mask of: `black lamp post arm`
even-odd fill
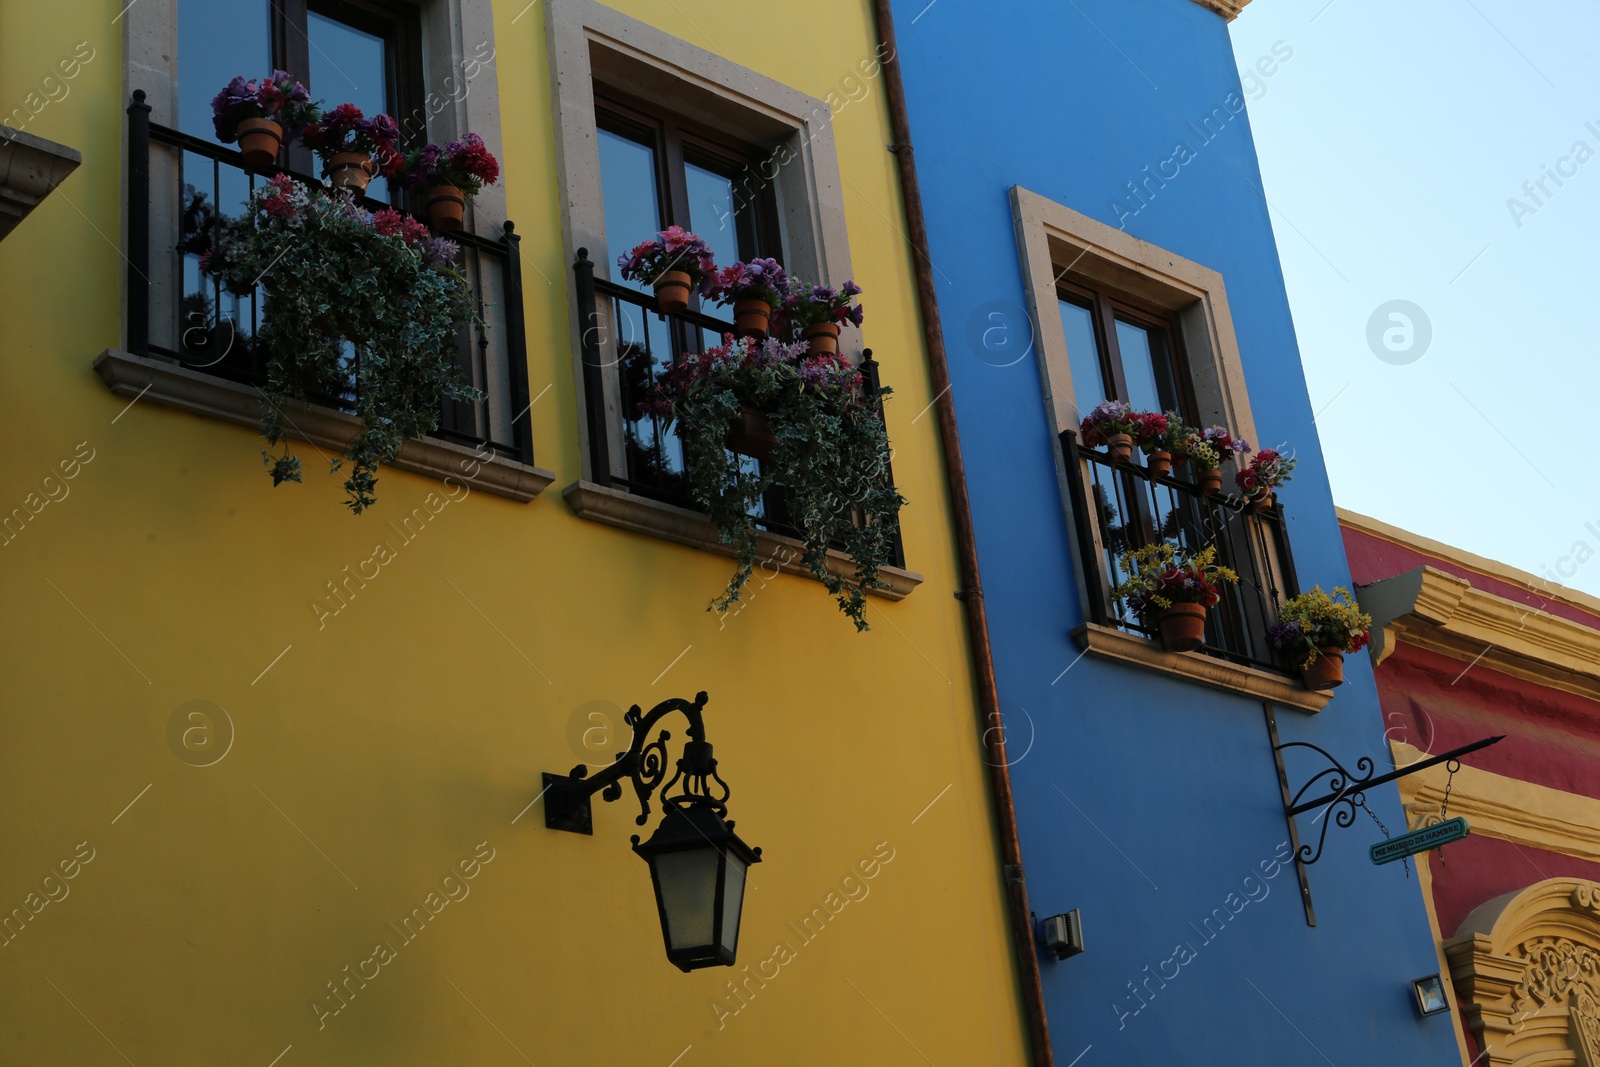
[[[705,740],[702,710],[708,698],[702,690],[692,702],[676,697],[661,701],[646,714],[636,704],[624,715],[624,723],[633,729],[630,745],[610,766],[590,777],[586,765],[580,763],[565,778],[545,773],[546,824],[550,827],[588,833],[591,825],[589,799],[597,792],[607,803],[621,799],[623,778],[630,779],[641,808],[635,822],[642,826],[649,820],[651,795],[659,790],[663,805],[706,805],[725,817],[730,788],[718,777],[711,744]],[[669,758],[666,745],[672,734],[664,729],[652,740],[649,735],[661,719],[675,712],[682,713],[689,722],[684,750],[671,779],[667,780]],[[681,792],[671,795],[681,781]]]

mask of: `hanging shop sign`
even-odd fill
[[[1373,864],[1381,865],[1420,853],[1438,848],[1446,844],[1466,838],[1470,832],[1467,820],[1458,817],[1403,834],[1371,846],[1369,852]]]

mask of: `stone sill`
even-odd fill
[[[720,542],[715,527],[703,514],[588,481],[577,481],[563,489],[563,495],[573,512],[581,518],[652,536],[732,558],[735,550]],[[757,568],[774,563],[785,573],[817,580],[800,561],[802,549],[799,540],[762,531],[759,536]],[[879,573],[890,588],[869,590],[869,595],[892,601],[902,600],[924,581],[922,574],[885,566]],[[847,578],[854,573],[853,561],[843,552],[829,551],[829,571]]]
[[[94,368],[113,394],[147,401],[258,431],[266,405],[257,389],[194,371],[175,362],[108,349],[95,359]],[[406,441],[397,457],[386,466],[441,480],[452,477],[475,490],[523,502],[531,501],[554,481],[555,473],[495,455],[486,459],[469,447],[434,439]],[[359,418],[321,405],[301,405],[285,412],[286,435],[342,453],[360,426]]]
[[[78,150],[5,126],[0,126],[0,240],[5,237],[81,164],[82,158]]]
[[[1159,643],[1113,627],[1089,623],[1072,630],[1074,638],[1088,655],[1170,675],[1215,689],[1266,701],[1278,705],[1313,714],[1321,710],[1333,696],[1332,691],[1308,691],[1298,681],[1291,678],[1197,653],[1174,653],[1166,651]]]

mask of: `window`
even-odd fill
[[[1176,411],[1191,423],[1195,419],[1189,373],[1183,358],[1180,332],[1173,318],[1156,310],[1142,308],[1104,291],[1057,283],[1058,304],[1075,394],[1084,410],[1107,399],[1123,400],[1137,410]]]
[[[704,237],[721,265],[765,255],[782,261],[771,193],[750,180],[767,153],[699,128],[673,115],[615,95],[595,97],[603,203],[608,241],[606,263],[612,264],[634,245],[670,225],[679,225]],[[616,339],[614,358],[621,371],[618,383],[628,479],[633,488],[687,505],[681,445],[669,421],[644,409],[646,393],[675,354],[721,343],[720,330],[664,320],[636,304],[612,299],[608,309]],[[617,284],[645,292],[641,282],[617,280]]]

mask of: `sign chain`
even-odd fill
[[[1365,811],[1376,824],[1387,840],[1391,837],[1390,832],[1379,816],[1366,804],[1364,794],[1359,793],[1354,797],[1356,805]],[[1402,861],[1408,880],[1410,876],[1408,859],[1402,857]]]

